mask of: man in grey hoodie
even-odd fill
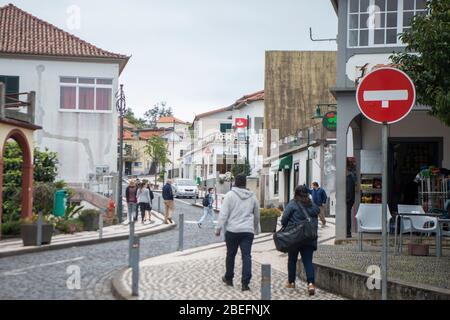
[[[226,285],[233,286],[235,259],[239,247],[241,249],[243,263],[242,266],[242,291],[249,291],[249,284],[252,276],[251,271],[252,267],[251,252],[254,236],[260,233],[260,214],[259,203],[254,193],[246,189],[246,175],[237,175],[235,181],[235,185],[230,192],[227,193],[223,201],[216,230],[216,236],[220,236],[222,230],[224,230],[226,246],[227,246],[226,265],[226,271],[225,275],[222,279]]]

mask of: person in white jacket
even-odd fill
[[[230,192],[227,193],[223,201],[216,230],[216,236],[220,236],[223,229],[227,248],[226,263],[226,272],[222,280],[227,286],[233,286],[235,258],[239,247],[242,254],[242,291],[249,291],[249,284],[252,276],[251,272],[252,268],[251,252],[254,236],[260,234],[260,209],[259,202],[253,192],[246,189],[246,175],[237,175],[235,179],[235,185]]]

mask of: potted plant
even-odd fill
[[[428,244],[424,244],[422,243],[422,239],[415,239],[409,243],[408,244],[408,254],[412,256],[428,256],[429,254],[429,246]]]
[[[100,213],[98,210],[92,209],[88,209],[82,211],[79,217],[80,220],[83,224],[85,232],[86,231],[94,231],[98,230]]]
[[[260,218],[261,232],[264,233],[272,233],[276,231],[277,223],[278,219],[280,215],[280,211],[275,208],[265,208],[260,210]]]
[[[37,246],[37,241],[38,225],[37,223],[38,219],[38,215],[34,214],[33,216],[25,219],[21,219],[20,231],[21,237],[23,241],[23,246]],[[48,217],[44,215],[43,217],[42,230],[42,244],[50,244],[52,237],[54,229],[53,224],[49,222]]]

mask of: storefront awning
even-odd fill
[[[279,165],[279,170],[291,170],[292,168],[293,160],[293,156],[291,155],[289,155],[280,160]]]

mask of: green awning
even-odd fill
[[[279,171],[284,170],[290,170],[292,169],[293,161],[293,156],[291,155],[289,155],[280,160],[279,165]]]

